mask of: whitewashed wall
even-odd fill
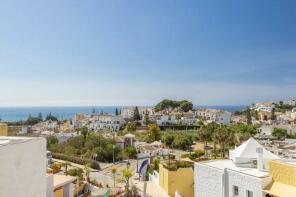
[[[45,197],[46,195],[46,143],[44,138],[38,138],[21,143],[1,145],[0,148],[0,196],[7,197],[15,197],[19,196],[30,197]]]
[[[229,196],[234,196],[233,191],[233,186],[238,186],[239,190],[239,195],[236,197],[247,197],[247,192],[248,190],[253,192],[253,197],[263,197],[263,195],[262,188],[263,190],[265,186],[263,183],[262,179],[260,178],[248,175],[233,171],[229,170],[228,171],[228,182],[229,190],[228,188],[229,194]],[[266,180],[271,180],[270,178],[266,178]]]
[[[223,185],[223,171],[218,169],[195,163],[194,181],[195,181],[194,189],[195,197],[222,197]]]
[[[194,173],[195,180],[195,184],[194,188],[195,192],[195,197],[223,197],[223,177],[224,171],[219,169],[196,163],[195,166],[195,175]],[[225,176],[227,177],[226,182],[226,197],[234,197],[233,190],[233,186],[237,186],[239,189],[239,195],[235,197],[247,197],[247,192],[248,190],[253,192],[253,197],[264,197],[262,190],[272,181],[271,177],[261,178],[245,174],[241,172],[233,171],[228,169]]]

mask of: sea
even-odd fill
[[[102,112],[104,113],[115,114],[116,107],[119,111],[119,109],[126,108],[126,106],[97,106],[93,107],[89,106],[74,107],[70,107],[66,106],[68,107],[0,107],[0,119],[5,122],[12,122],[25,120],[27,119],[29,115],[36,116],[40,113],[44,116],[45,118],[47,114],[51,113],[59,119],[62,120],[70,119],[74,117],[74,115],[78,113],[91,114],[94,110],[98,113]],[[224,106],[194,106],[195,110],[197,108],[205,108],[218,109],[227,111],[232,112],[239,111],[244,109],[248,106],[240,105],[233,106],[227,105]]]

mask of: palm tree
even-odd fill
[[[129,168],[125,168],[127,169],[122,170],[122,177],[123,181],[125,184],[125,195],[123,195],[128,197],[130,196],[130,192],[129,185],[130,179],[132,176],[133,175],[130,169]]]
[[[70,162],[67,161],[61,165],[64,167],[65,167],[65,175],[68,175],[68,166],[72,165],[70,163]]]
[[[208,124],[207,127],[207,128],[211,134],[211,136],[210,137],[213,142],[213,146],[214,158],[216,159],[217,144],[219,143],[218,139],[216,138],[215,133],[217,129],[220,126],[217,123],[213,122],[212,122]]]
[[[228,127],[225,125],[220,125],[222,126],[218,127],[215,133],[215,137],[217,141],[219,141],[220,146],[222,151],[221,152],[221,157],[224,158],[225,158],[225,150],[227,145],[234,144],[232,143],[236,140],[235,139],[234,135],[233,130],[232,130]]]
[[[210,141],[211,137],[211,131],[208,126],[204,125],[198,130],[198,132],[197,133],[200,140],[204,142],[204,149],[206,159],[208,155],[207,152],[207,142]]]
[[[88,183],[89,181],[90,183],[90,165],[88,164],[87,163],[84,167],[85,176]]]
[[[116,174],[117,170],[115,165],[114,165],[111,170],[112,176],[113,174],[114,187],[116,186],[116,180],[115,182]]]
[[[171,159],[170,153],[170,149],[172,146],[175,139],[175,136],[168,133],[168,132],[163,136],[162,140],[167,148],[168,148],[168,153],[169,165],[170,167],[170,157]]]

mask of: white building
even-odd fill
[[[296,108],[293,108],[291,112],[291,117],[294,121],[296,118]]]
[[[258,132],[262,135],[264,135],[271,136],[274,129],[275,128],[279,128],[287,130],[287,133],[290,134],[296,134],[296,125],[294,124],[274,124],[270,125],[262,125],[260,126],[262,127],[258,128]]]
[[[229,124],[231,120],[231,113],[226,111],[213,109],[198,109],[195,111],[195,115],[199,118],[205,119],[208,123],[211,122],[215,122],[219,124]]]
[[[42,197],[46,196],[47,187],[46,189],[47,182],[46,171],[46,142],[44,138],[31,138],[9,137],[0,137],[0,196],[7,197],[27,196],[30,197]]]
[[[104,115],[99,115],[97,118],[97,120],[90,123],[90,129],[94,130],[111,129],[115,131],[119,131],[121,127],[125,124],[125,120],[121,117],[120,116]]]
[[[271,112],[274,107],[274,104],[271,102],[259,102],[261,103],[257,103],[253,106],[251,108],[256,110],[259,111]]]
[[[195,163],[195,196],[198,197],[266,197],[263,191],[272,181],[272,179],[267,171],[267,162],[272,159],[277,159],[278,157],[267,151],[258,143],[252,138],[251,138],[236,149],[230,152],[230,160],[215,160],[197,163]]]
[[[132,118],[134,113],[135,107],[127,107],[129,108],[125,108],[121,109],[121,113],[120,116],[126,119],[128,119]],[[138,107],[139,113],[142,118],[143,118],[145,114],[152,115],[154,114],[154,110],[153,108],[145,107]]]
[[[285,100],[284,99],[283,104],[286,105],[296,106],[296,99],[291,99],[289,100]]]
[[[158,119],[157,118],[156,123],[161,126],[162,125],[173,125],[177,124],[178,121],[175,115],[164,115],[160,116],[160,119]]]

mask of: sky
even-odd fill
[[[71,106],[152,105],[165,98],[174,99],[188,99],[196,105],[247,105],[255,102],[296,98],[296,2],[292,0],[251,0],[247,1],[227,0],[223,1],[219,0],[206,1],[202,0],[90,0],[53,0],[49,1],[31,0],[2,0],[0,6],[0,106]]]

